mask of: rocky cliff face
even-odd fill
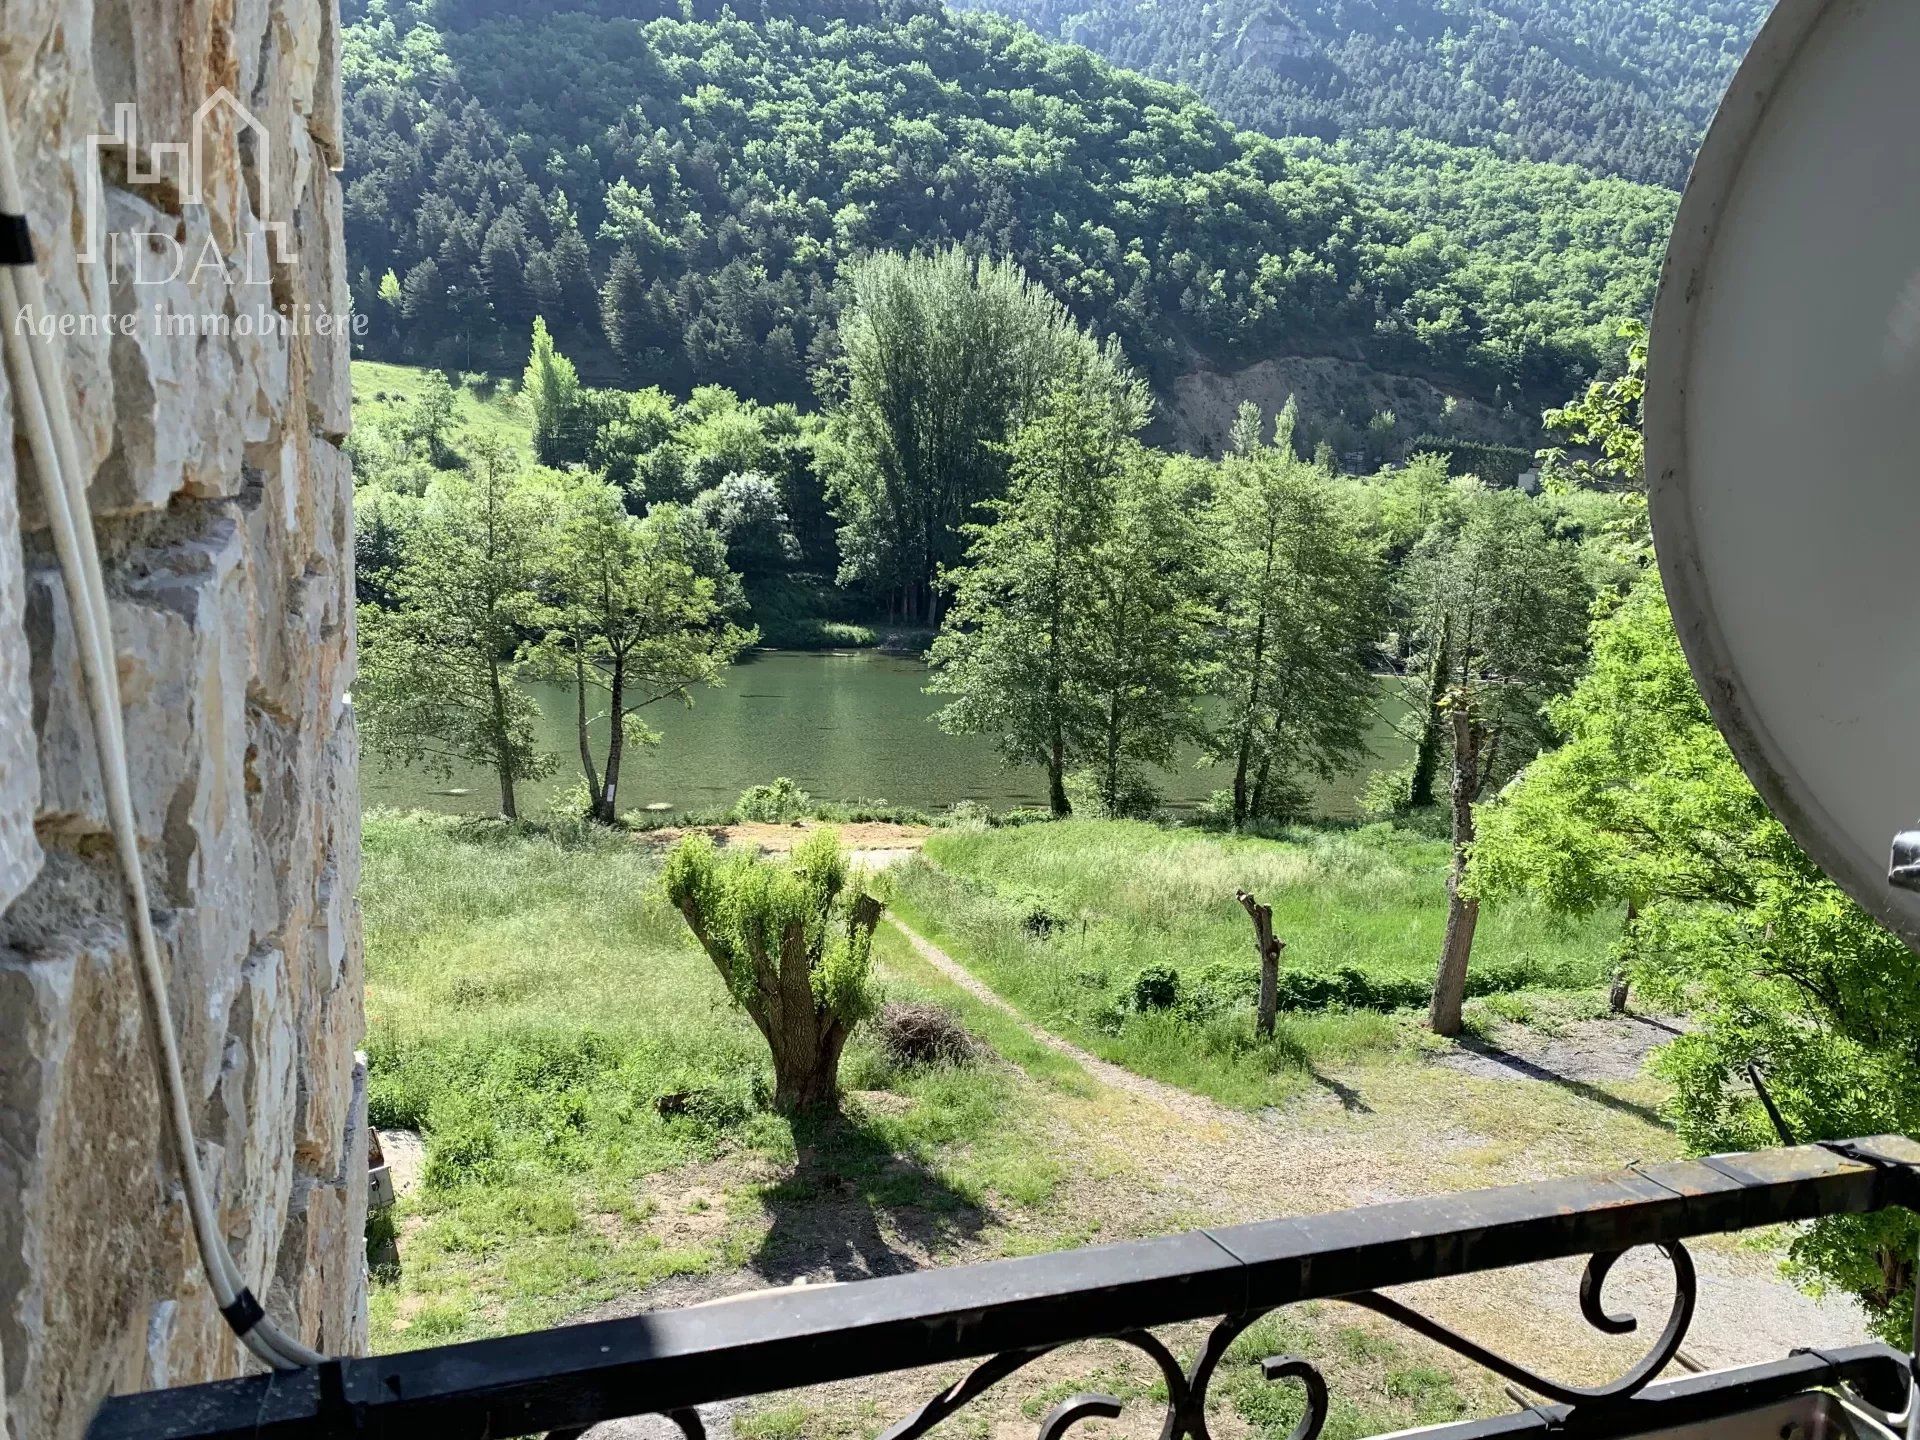
[[[341,236],[338,0],[0,0],[0,59],[35,244],[65,341],[116,635],[139,828],[206,1171],[240,1267],[271,1313],[309,1343],[336,1354],[364,1344],[365,1118],[354,1053],[362,1031],[352,670],[350,473],[339,446],[349,420],[345,284]],[[77,1437],[103,1394],[239,1373],[243,1354],[212,1307],[170,1162],[66,598],[0,377],[0,1339],[13,1440]]]

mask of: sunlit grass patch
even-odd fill
[[[923,859],[897,872],[897,909],[1029,1016],[1110,1061],[1238,1106],[1256,1108],[1299,1094],[1323,1068],[1386,1058],[1421,1044],[1414,1018],[1430,985],[1444,927],[1446,843],[1394,826],[1298,828],[1276,839],[1231,836],[1137,822],[1069,821],[1007,828],[957,827],[931,836]],[[1526,905],[1514,905],[1483,916],[1471,984],[1506,997],[1479,1017],[1568,1017],[1591,1000],[1563,1001],[1560,992],[1592,992],[1611,964],[1612,921],[1567,926]],[[1244,888],[1274,908],[1276,933],[1289,944],[1282,961],[1283,1008],[1273,1039],[1256,1037],[1251,1013],[1258,979],[1250,925],[1235,896]]]

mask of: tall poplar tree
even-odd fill
[[[1285,818],[1305,802],[1300,776],[1329,777],[1349,770],[1363,752],[1378,700],[1368,664],[1384,630],[1382,574],[1373,553],[1354,536],[1324,474],[1294,454],[1295,409],[1291,404],[1278,416],[1272,445],[1260,445],[1258,412],[1243,408],[1233,451],[1222,464],[1213,514],[1214,587],[1219,598],[1220,679],[1228,704],[1208,746],[1214,757],[1233,766],[1232,817],[1236,828],[1259,818]]]
[[[977,505],[1006,491],[1009,462],[1005,444],[1063,375],[1077,375],[1083,388],[1110,391],[1118,405],[1144,414],[1145,394],[1113,344],[1102,345],[1077,325],[1063,306],[1013,264],[969,256],[957,247],[925,256],[877,254],[855,264],[844,282],[846,299],[840,334],[846,361],[836,376],[830,446],[834,507],[841,523],[842,577],[897,595],[907,618],[935,622],[939,571],[959,561]]]

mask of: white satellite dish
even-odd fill
[[[1679,212],[1653,321],[1645,412],[1651,511],[1666,588],[1695,675],[1723,732],[1763,796],[1824,871],[1880,919],[1920,946],[1920,894],[1889,882],[1889,844],[1920,815],[1920,413],[1920,0],[1781,0],[1736,76],[1704,144]]]

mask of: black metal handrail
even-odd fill
[[[1527,1184],[837,1285],[778,1290],[718,1303],[108,1400],[90,1430],[92,1440],[301,1440],[330,1435],[482,1439],[574,1431],[602,1420],[642,1414],[671,1415],[689,1435],[701,1434],[694,1406],[821,1383],[982,1357],[987,1361],[889,1434],[919,1435],[1005,1376],[1058,1346],[1101,1337],[1123,1340],[1152,1357],[1168,1383],[1166,1437],[1206,1437],[1206,1387],[1228,1343],[1262,1314],[1306,1300],[1341,1299],[1369,1306],[1541,1394],[1568,1402],[1575,1419],[1631,1413],[1684,1338],[1693,1303],[1693,1272],[1683,1244],[1689,1237],[1902,1205],[1920,1209],[1920,1144],[1898,1136],[1631,1168],[1609,1176]],[[1599,1294],[1612,1261],[1636,1246],[1660,1246],[1676,1269],[1676,1304],[1665,1331],[1639,1364],[1610,1386],[1578,1389],[1526,1371],[1381,1294],[1381,1288],[1569,1257],[1592,1257],[1580,1305],[1589,1322],[1614,1334],[1634,1329],[1632,1320],[1607,1314]],[[1189,1367],[1179,1363],[1151,1328],[1210,1317],[1220,1320]],[[1306,1384],[1311,1402],[1298,1436],[1311,1440],[1324,1417],[1325,1385],[1304,1361],[1273,1360],[1269,1374]],[[1050,1437],[1118,1402],[1086,1395],[1057,1408],[1040,1432]]]

